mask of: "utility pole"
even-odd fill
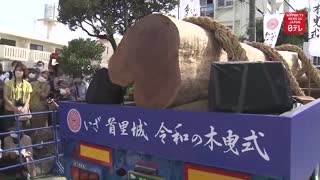
[[[177,7],[178,13],[178,19],[180,19],[180,0],[179,3]]]
[[[276,12],[277,8],[276,7],[276,0],[270,0],[271,6],[271,14],[277,13]]]
[[[249,41],[256,41],[256,16],[255,12],[256,8],[256,4],[255,0],[249,0],[249,25],[248,29]]]
[[[236,14],[236,2],[237,1],[233,0],[233,18],[232,29],[235,34],[235,20],[236,16],[235,18]]]

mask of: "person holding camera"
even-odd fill
[[[6,82],[5,83],[3,96],[4,100],[4,114],[6,115],[21,114],[26,114],[30,113],[29,106],[30,99],[32,91],[32,87],[30,83],[26,80],[28,74],[27,72],[27,68],[23,63],[19,62],[18,61],[13,71],[13,79]],[[2,131],[6,131],[7,130],[11,127],[16,125],[15,122],[15,118],[7,118],[3,119],[0,119],[0,127]],[[16,118],[20,120],[20,122],[26,122],[29,118],[28,114],[24,117],[22,116]]]

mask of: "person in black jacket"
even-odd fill
[[[92,104],[122,104],[124,101],[124,90],[122,87],[111,82],[110,78],[108,74],[108,69],[106,68],[102,68],[97,71],[89,85],[86,96],[86,102]]]

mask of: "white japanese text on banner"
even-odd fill
[[[180,3],[180,19],[182,19],[188,17],[196,16],[200,16],[200,0],[181,0]]]
[[[320,28],[320,0],[309,0],[309,17],[308,15],[309,25],[309,46],[308,50],[310,55],[313,56],[320,56],[320,52],[319,48],[320,44],[320,38],[319,34]]]

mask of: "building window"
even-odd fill
[[[225,0],[218,0],[218,7],[223,7],[225,4]]]
[[[316,65],[320,65],[320,57],[313,57],[313,64]]]
[[[0,44],[3,45],[16,46],[16,41],[8,39],[1,38],[0,40]]]
[[[209,7],[201,7],[200,10],[200,16],[204,16],[213,17],[214,16],[213,9],[212,9]]]
[[[203,16],[213,17],[214,15],[214,6],[211,2],[211,4],[207,4],[203,6],[200,7],[200,15]]]
[[[200,6],[204,6],[208,4],[213,4],[213,0],[200,0]]]
[[[30,44],[30,49],[33,50],[43,51],[43,46],[41,45],[34,44]]]
[[[224,7],[229,6],[233,6],[233,0],[218,0],[218,6],[216,7]]]
[[[233,0],[226,0],[226,6],[233,6]]]

